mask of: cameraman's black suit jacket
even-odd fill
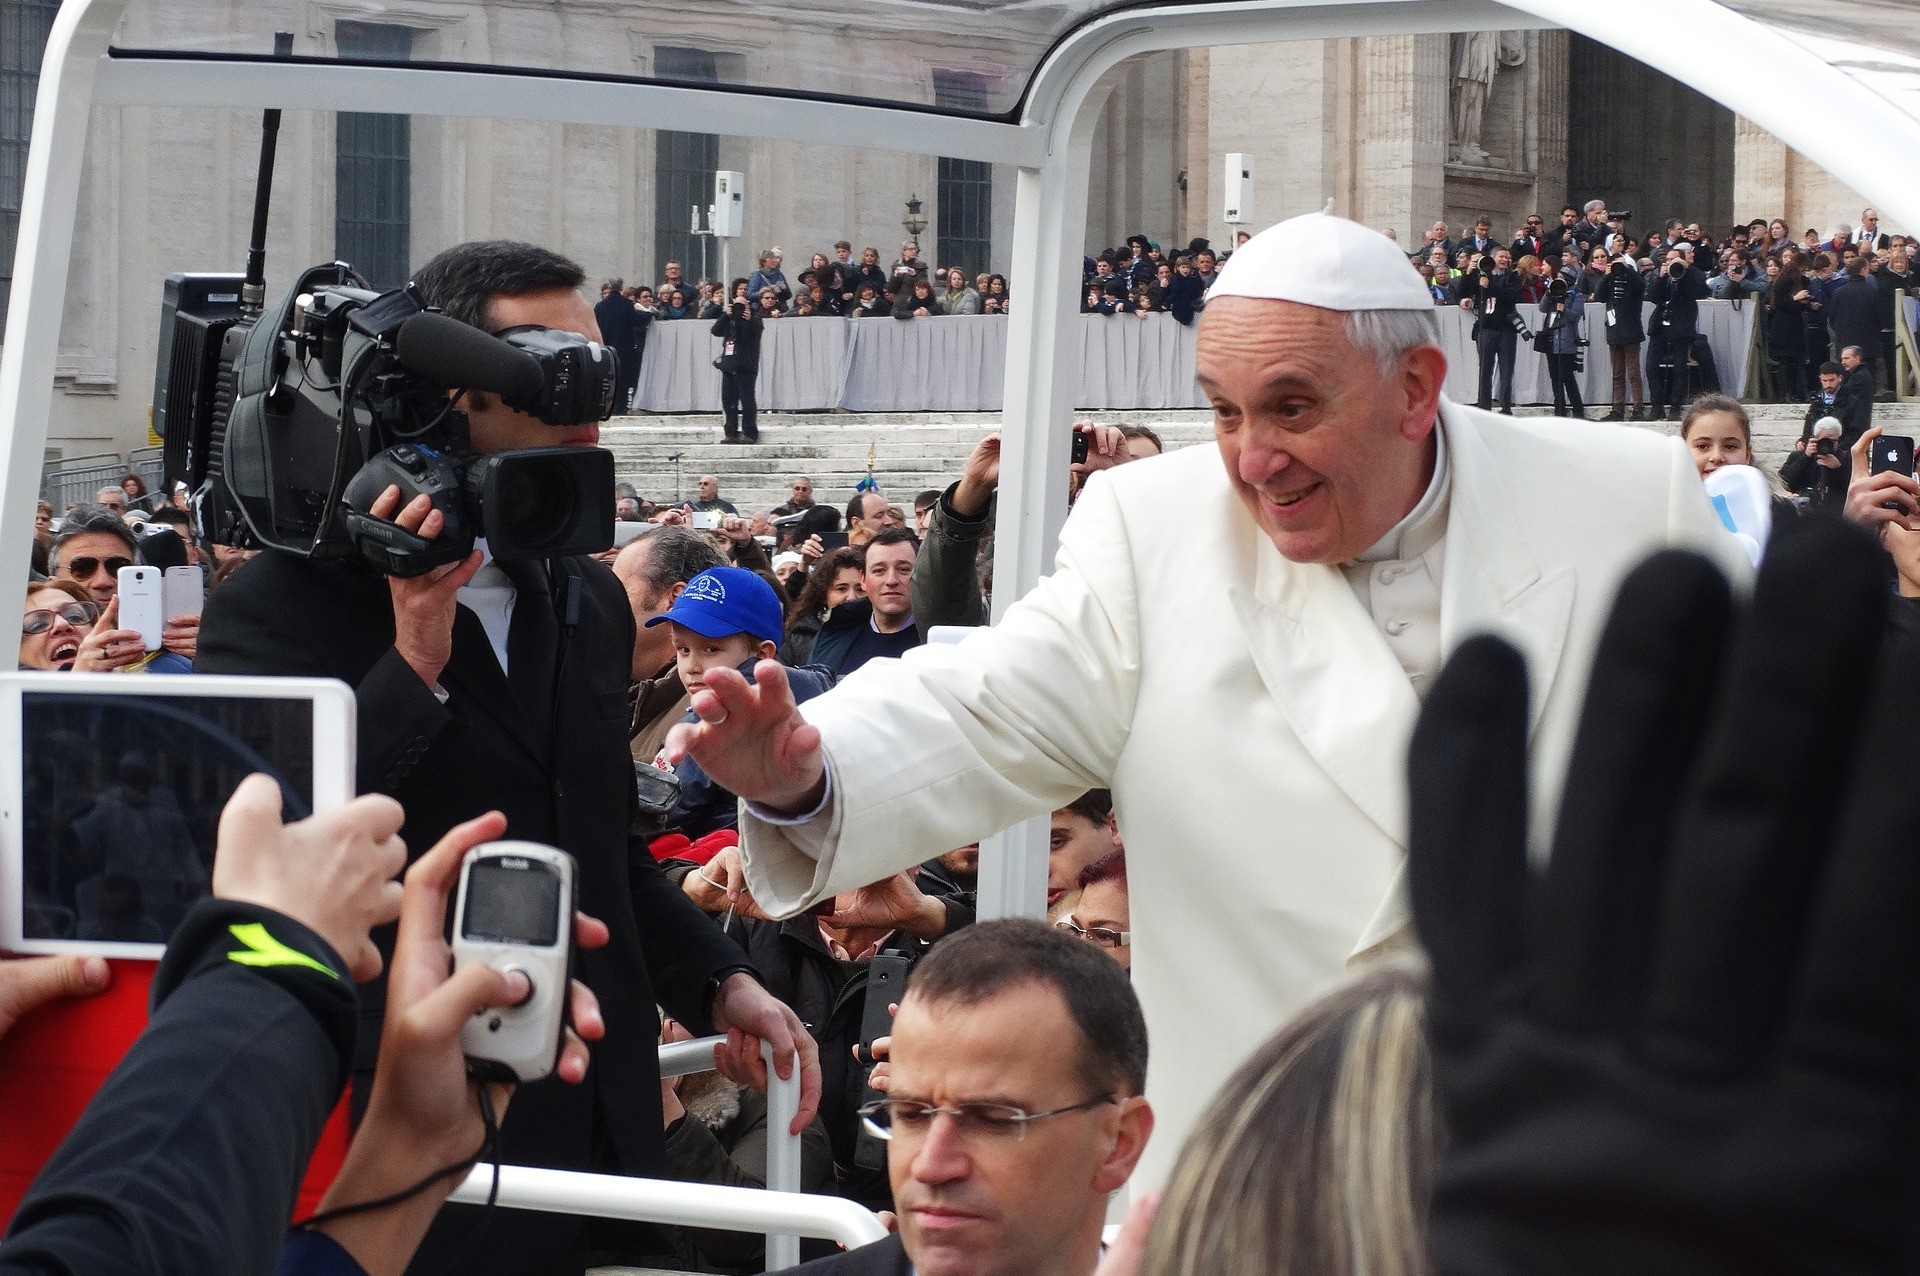
[[[208,597],[196,671],[334,677],[357,689],[359,792],[390,794],[405,806],[409,858],[420,856],[453,825],[495,808],[506,814],[509,837],[557,845],[578,860],[579,907],[609,925],[608,946],[578,953],[577,973],[599,998],[607,1029],[582,1086],[549,1080],[517,1093],[503,1126],[504,1159],[514,1163],[656,1175],[663,1160],[663,1131],[657,1070],[657,1001],[698,1036],[709,1031],[710,982],[721,970],[746,967],[746,957],[659,870],[645,847],[628,845],[636,794],[628,745],[627,683],[636,628],[625,594],[607,567],[586,558],[557,561],[557,577],[578,581],[578,622],[564,638],[540,566],[502,563],[519,585],[508,642],[510,678],[503,675],[477,615],[459,607],[441,703],[393,648],[393,607],[385,577],[356,566],[317,563],[269,550],[245,565]],[[490,1271],[523,1270],[512,1244],[551,1224],[542,1246],[562,1249],[579,1226],[574,1219],[504,1211],[470,1257]],[[384,983],[363,991],[359,1081],[368,1081],[384,1003]],[[561,660],[557,723],[553,722],[555,660]]]

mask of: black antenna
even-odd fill
[[[244,314],[257,315],[264,309],[265,295],[264,266],[272,181],[281,115],[280,108],[268,108],[263,115],[262,136],[250,241],[245,274],[241,290],[241,307]],[[274,39],[274,57],[284,59],[292,56],[293,36],[292,32],[277,32]]]

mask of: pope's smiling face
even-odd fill
[[[1391,375],[1384,374],[1373,354],[1353,344],[1342,313],[1293,302],[1228,296],[1208,301],[1197,336],[1197,374],[1215,412],[1216,438],[1234,490],[1284,557],[1296,562],[1337,563],[1353,560],[1391,530],[1419,501],[1433,473],[1435,446],[1432,436],[1446,366],[1444,355],[1433,345],[1404,351]]]

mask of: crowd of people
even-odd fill
[[[0,1243],[0,1273],[131,1272],[570,1272],[605,1263],[758,1271],[758,1237],[443,1206],[497,1113],[507,1160],[750,1188],[767,1182],[766,1066],[801,1079],[802,1185],[881,1211],[895,1235],[850,1253],[809,1250],[817,1275],[1324,1273],[1886,1271],[1903,1255],[1920,1098],[1920,1025],[1901,992],[1920,970],[1920,875],[1905,833],[1919,814],[1895,744],[1920,696],[1920,482],[1872,463],[1872,371],[1859,353],[1813,395],[1747,616],[1735,600],[1753,576],[1700,487],[1755,458],[1743,405],[1720,394],[1689,397],[1677,444],[1651,432],[1509,421],[1448,402],[1429,279],[1366,228],[1319,214],[1286,222],[1213,263],[1197,359],[1219,443],[1168,454],[1151,429],[1082,422],[1058,571],[987,627],[1001,436],[985,435],[947,486],[897,500],[865,481],[841,503],[796,474],[781,505],[743,511],[708,473],[684,496],[641,474],[612,493],[619,536],[598,561],[497,562],[482,551],[416,579],[203,543],[186,511],[128,481],[41,523],[22,631],[23,668],[309,674],[356,688],[362,787],[384,795],[289,826],[251,781],[223,821],[211,889],[172,934],[148,1030],[51,1163]],[[482,1090],[461,1065],[460,1025],[527,994],[510,973],[449,969],[443,919],[461,853],[502,835],[561,845],[581,863],[578,986],[555,1082]],[[418,272],[431,299],[482,316],[503,297],[550,326],[593,326],[578,266],[528,245],[456,247]],[[1045,921],[977,921],[980,837],[1041,815],[1049,821]],[[160,653],[112,625],[118,567],[202,565],[206,615],[172,618]],[[0,961],[0,1034],[44,1000],[100,991],[104,966],[66,957]],[[296,1184],[325,1114],[351,1083],[361,1124],[318,1217],[287,1232]],[[552,427],[490,402],[467,425],[475,449],[525,447]],[[712,1076],[661,1079],[657,1045],[722,1033]],[[299,958],[266,965],[227,960],[245,925]],[[392,492],[374,513],[430,538],[437,514]],[[1132,1182],[1137,1205],[1103,1251],[1107,1198]],[[957,647],[918,651],[946,625],[983,627]],[[1529,846],[1552,849],[1542,892],[1529,891]]]
[[[1698,323],[1698,302],[1710,298],[1759,305],[1770,387],[1778,401],[1804,402],[1827,364],[1854,348],[1882,396],[1891,398],[1898,300],[1920,293],[1915,239],[1881,230],[1876,209],[1863,209],[1858,226],[1840,223],[1826,233],[1810,227],[1796,237],[1783,219],[1756,219],[1720,234],[1675,218],[1641,235],[1600,199],[1566,206],[1551,227],[1540,214],[1527,215],[1508,240],[1484,217],[1456,239],[1446,221],[1435,221],[1409,256],[1437,304],[1472,311],[1479,358],[1479,406],[1511,410],[1515,351],[1521,339],[1549,357],[1556,414],[1584,414],[1575,377],[1586,349],[1605,345],[1613,373],[1610,420],[1673,420],[1691,396],[1724,388]]]

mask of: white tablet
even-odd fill
[[[338,680],[212,675],[162,676],[23,672],[0,674],[0,742],[16,742],[0,763],[0,948],[23,953],[85,952],[110,957],[157,958],[185,912],[208,891],[221,809],[243,777],[259,770],[281,784],[284,819],[289,821],[343,804],[353,797],[356,742],[354,693]]]

